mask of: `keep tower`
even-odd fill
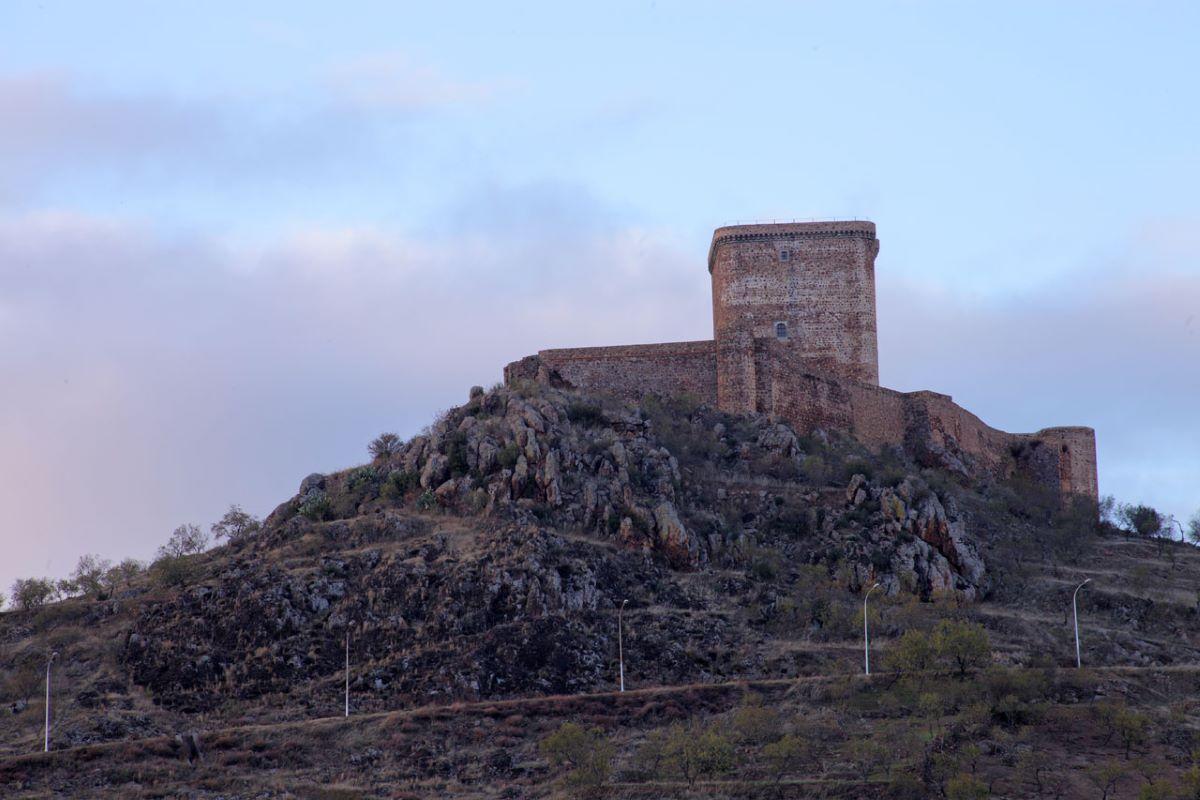
[[[862,221],[743,225],[719,228],[714,232],[708,262],[711,275],[716,353],[718,407],[732,413],[762,411],[771,401],[764,396],[770,383],[767,366],[816,371],[876,386],[879,382],[875,293],[874,263],[879,247],[874,223]]]

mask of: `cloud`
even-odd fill
[[[1083,424],[1097,429],[1101,490],[1127,500],[1145,501],[1181,516],[1200,510],[1200,416],[1194,412],[1200,393],[1200,251],[1172,226],[1152,225],[1132,237],[1127,250],[1098,269],[1050,281],[1015,294],[987,297],[950,293],[929,285],[882,278],[879,287],[881,371],[884,383],[906,390],[927,388],[946,392],[993,426],[1012,431],[1030,431],[1054,425]]]
[[[235,501],[262,515],[290,494],[305,473],[335,469],[362,461],[366,441],[384,429],[413,434],[440,409],[463,400],[468,386],[498,381],[503,364],[546,346],[707,336],[707,277],[699,260],[682,257],[667,234],[624,226],[567,230],[540,246],[537,231],[514,224],[504,238],[475,235],[409,238],[381,228],[313,226],[254,243],[213,237],[169,237],[134,221],[64,213],[38,213],[0,219],[0,365],[7,381],[0,405],[0,502],[7,510],[1,583],[33,573],[65,574],[82,552],[146,557],[181,521],[209,522]],[[507,192],[506,203],[538,205],[537,190]],[[525,275],[530,264],[540,264],[542,282]]]
[[[667,230],[647,229],[569,185],[481,186],[482,206],[467,201],[439,216],[445,226],[414,236],[375,226],[306,226],[253,241],[214,236],[170,237],[139,222],[64,212],[0,217],[0,363],[6,382],[0,401],[0,503],[6,509],[4,585],[17,575],[67,572],[82,552],[147,557],[177,523],[212,521],[234,501],[261,515],[293,492],[303,475],[359,463],[367,441],[382,430],[415,433],[438,409],[463,401],[469,385],[496,382],[503,364],[541,348],[708,338],[712,313],[703,251]],[[1193,403],[1200,394],[1200,332],[1187,316],[1200,306],[1200,270],[1190,272],[1188,246],[1135,239],[1122,266],[1013,297],[953,295],[931,285],[884,281],[879,288],[881,358],[886,385],[942,390],[995,426],[1016,431],[1077,422],[1098,428],[1102,490],[1184,515],[1200,505],[1200,426]],[[543,223],[555,205],[553,232]]]
[[[0,76],[0,202],[13,207],[37,207],[31,200],[63,190],[78,193],[80,186],[100,185],[106,196],[119,192],[128,201],[138,202],[140,195],[131,189],[159,189],[162,185],[180,182],[220,187],[222,199],[236,186],[261,185],[282,179],[290,184],[302,182],[311,192],[313,178],[328,183],[376,174],[385,155],[404,144],[407,130],[380,107],[358,104],[322,85],[300,86],[298,96],[238,97],[229,96],[189,97],[185,102],[162,93],[122,94],[99,90],[80,76],[40,73]],[[437,84],[428,74],[418,72],[429,96],[408,108],[410,119],[431,109],[438,91],[466,99],[467,88],[452,90],[452,84]],[[370,92],[370,82],[351,81],[347,87]],[[393,173],[398,165],[386,162]]]

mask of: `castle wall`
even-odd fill
[[[1094,429],[1084,427],[1050,428],[1031,434],[1012,434],[990,427],[972,413],[954,403],[950,396],[928,391],[906,393],[808,372],[797,372],[789,365],[776,363],[771,386],[771,407],[763,410],[808,433],[818,428],[844,431],[869,447],[899,446],[925,465],[947,467],[969,474],[1007,478],[1018,472],[1065,495],[1076,494],[1095,500],[1098,496]]]
[[[748,374],[755,366],[746,360],[748,341],[773,341],[811,363],[823,363],[825,371],[865,383],[878,384],[878,362],[875,302],[874,260],[879,248],[873,223],[866,222],[733,226],[715,231],[708,261],[713,283],[714,335],[719,349],[719,394],[723,408],[751,408],[757,404]]]
[[[820,429],[844,431],[870,447],[901,446],[921,464],[951,469],[966,475],[1006,477],[1018,473],[1063,493],[1098,498],[1095,439],[1092,428],[1050,428],[1034,434],[1009,434],[990,427],[945,395],[927,391],[902,393],[879,386],[873,262],[879,249],[873,223],[856,221],[735,226],[716,230],[708,258],[713,288],[714,340],[628,346],[546,350],[505,367],[505,381],[534,380],[608,394],[636,403],[650,393],[666,396],[688,395],[731,414],[771,414],[806,432]]]
[[[614,395],[635,403],[651,393],[666,396],[691,395],[700,402],[715,406],[717,399],[715,343],[711,340],[657,344],[544,350],[538,353],[539,359],[573,386]]]

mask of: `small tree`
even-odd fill
[[[1200,509],[1189,519],[1187,526],[1187,536],[1188,540],[1195,544],[1200,545]]]
[[[813,748],[809,741],[794,734],[787,734],[778,740],[766,745],[763,749],[762,754],[776,783],[779,783],[786,774],[793,772],[812,759]]]
[[[54,581],[48,578],[28,578],[26,579],[17,579],[11,586],[12,600],[15,607],[22,610],[30,610],[39,608],[59,598],[59,591]]]
[[[713,777],[730,771],[734,765],[734,749],[730,740],[713,727],[705,728],[694,722],[688,725],[677,724],[671,728],[664,748],[663,761],[666,766],[676,772],[692,787],[700,777]]]
[[[158,552],[159,558],[180,557],[201,553],[208,547],[208,538],[196,524],[184,524],[176,528],[172,533],[167,543],[159,548]]]
[[[889,668],[902,674],[912,674],[928,671],[936,665],[937,656],[931,638],[926,632],[910,628],[886,651],[885,662]]]
[[[991,657],[990,644],[985,630],[979,624],[955,622],[950,620],[943,620],[938,623],[933,632],[933,647],[940,660],[954,668],[960,678],[965,678],[968,673],[987,663]]]
[[[610,776],[614,747],[605,738],[599,728],[587,729],[573,722],[566,722],[540,742],[540,751],[556,766],[565,766],[569,768],[564,780],[565,786],[583,796],[588,796],[597,792]]]
[[[1113,728],[1123,744],[1126,761],[1130,758],[1132,750],[1135,746],[1139,746],[1146,741],[1149,724],[1149,718],[1144,714],[1122,707],[1117,710],[1112,719]]]
[[[748,704],[737,709],[732,716],[732,729],[737,739],[742,743],[759,746],[779,739],[782,734],[782,724],[779,713],[775,709],[762,706],[760,698],[755,698]]]
[[[1089,774],[1101,792],[1100,800],[1110,800],[1114,793],[1117,785],[1127,773],[1126,767],[1115,761],[1108,761],[1093,768]]]
[[[132,558],[127,558],[109,569],[105,579],[114,590],[118,588],[128,588],[134,579],[145,570],[145,566],[142,562]]]
[[[6,597],[3,592],[0,592],[0,610],[2,610],[6,602]]]
[[[368,447],[369,453],[373,460],[387,459],[394,455],[399,450],[401,443],[401,439],[397,434],[386,431],[370,442]]]
[[[209,527],[214,539],[218,540],[225,539],[231,544],[239,543],[258,532],[261,528],[261,522],[256,518],[243,510],[238,505],[233,504],[220,520]]]
[[[1141,504],[1121,505],[1118,516],[1123,526],[1128,531],[1144,538],[1151,538],[1161,534],[1166,521],[1162,514],[1152,507]]]
[[[949,800],[983,800],[991,795],[986,784],[973,775],[966,773],[961,773],[947,780],[945,791],[945,797]]]
[[[111,589],[111,585],[108,574],[112,568],[112,562],[94,554],[85,554],[79,559],[71,577],[76,588],[84,594],[97,599],[103,599]]]

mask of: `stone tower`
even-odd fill
[[[874,223],[861,221],[744,225],[719,228],[714,232],[708,260],[712,281],[718,407],[733,413],[763,411],[770,403],[771,380],[767,369],[787,368],[820,372],[878,386],[878,368],[874,265],[878,249]]]

